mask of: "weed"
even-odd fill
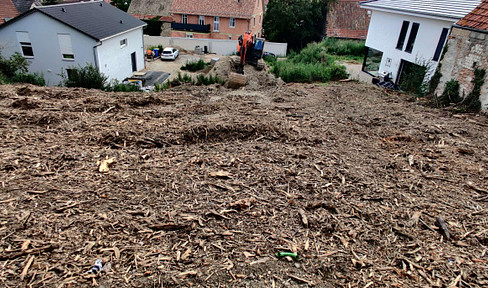
[[[462,99],[460,96],[459,89],[459,85],[458,81],[454,80],[449,80],[451,81],[446,82],[445,88],[442,94],[439,98],[439,104],[441,107],[445,107],[450,105],[452,103],[459,103]]]
[[[201,58],[199,61],[186,63],[187,64],[183,66],[182,65],[181,70],[187,70],[191,72],[195,72],[203,69],[209,65],[210,65],[210,63],[206,63]]]

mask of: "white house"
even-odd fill
[[[0,52],[2,56],[7,57],[17,52],[21,53],[30,62],[29,73],[38,72],[43,74],[47,84],[51,86],[58,85],[62,80],[61,73],[69,76],[70,68],[91,64],[111,79],[121,80],[144,68],[143,28],[146,24],[121,10],[102,1],[83,2],[40,7],[36,7],[0,26]]]
[[[359,7],[370,10],[371,16],[366,44],[369,50],[364,62],[363,71],[373,74],[384,73],[389,73],[396,84],[401,84],[403,71],[414,64],[427,67],[426,80],[430,79],[437,66],[452,25],[458,21],[480,4],[481,0],[373,0],[361,2]]]

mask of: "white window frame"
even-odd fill
[[[220,30],[220,17],[218,16],[214,16],[213,19],[214,20],[213,23],[213,31],[215,32],[219,32]]]
[[[200,14],[198,21],[199,25],[205,25],[205,16],[201,15]]]
[[[231,28],[235,28],[236,24],[236,18],[231,17],[230,19],[229,17],[229,27]]]
[[[120,48],[123,48],[127,46],[127,38],[123,38],[125,39],[120,40]]]
[[[75,57],[73,50],[71,36],[69,33],[58,33],[58,41],[62,58],[62,60],[73,61],[74,61]]]
[[[186,14],[182,14],[181,17],[181,23],[184,24],[188,24],[188,15]]]
[[[22,54],[23,57],[28,58],[34,58],[34,55],[33,48],[29,35],[30,34],[26,31],[18,31],[16,32],[18,41],[21,48]],[[26,55],[24,49],[25,48],[30,48],[30,51],[32,51],[32,55]]]

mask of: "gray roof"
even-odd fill
[[[360,3],[360,7],[368,9],[417,14],[458,20],[462,18],[470,12],[480,4],[482,0],[374,0],[370,1],[365,1]]]
[[[12,1],[16,8],[20,13],[24,13],[28,11],[31,7],[34,2],[34,0],[12,0]]]
[[[55,19],[81,32],[98,40],[102,40],[123,32],[147,25],[146,23],[103,1],[97,1],[95,2],[84,2],[38,7],[32,9],[26,13],[17,17],[17,19],[34,12],[38,11]],[[7,23],[14,22],[15,18]]]

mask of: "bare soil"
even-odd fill
[[[0,268],[0,287],[406,287],[487,287],[488,283],[488,132],[488,122],[485,116],[455,114],[449,110],[431,109],[405,95],[353,82],[322,85],[260,85],[255,82],[263,77],[252,75],[249,87],[235,91],[216,86],[203,87],[181,86],[159,93],[105,93],[94,90],[24,86],[1,86],[0,91]],[[100,274],[88,273],[98,258],[102,260],[106,270]],[[299,259],[275,257],[277,252],[296,252]],[[106,172],[99,172],[106,163]]]

